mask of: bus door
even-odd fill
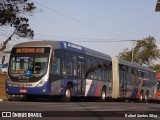
[[[121,66],[120,69],[120,95],[121,97],[125,97],[127,93],[127,70],[125,66]]]
[[[80,60],[78,62],[78,69],[77,67],[78,75],[78,95],[85,95],[85,62]]]

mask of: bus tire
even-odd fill
[[[139,98],[139,102],[143,102],[144,100],[144,92],[142,91]]]
[[[72,92],[72,88],[69,86],[68,85],[65,91],[65,94],[63,100],[65,102],[70,102],[71,100]]]
[[[98,101],[102,102],[105,102],[106,100],[106,90],[107,89],[103,88],[101,94],[100,100]]]
[[[148,102],[149,100],[149,91],[147,91],[144,98],[145,102]]]

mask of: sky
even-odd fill
[[[111,56],[114,57],[116,56],[126,48],[132,49],[133,44],[133,40],[139,40],[145,38],[149,36],[153,36],[157,41],[157,45],[160,45],[160,12],[155,12],[155,8],[156,6],[157,0],[35,0],[34,2],[37,9],[33,13],[33,14],[28,16],[30,21],[29,22],[30,26],[34,31],[35,35],[33,40],[59,40],[72,42],[79,45],[102,52]],[[8,28],[0,28],[0,43],[4,41],[11,33],[12,29]],[[20,42],[29,41],[33,41],[29,39],[23,39],[15,36],[9,43],[10,46]]]

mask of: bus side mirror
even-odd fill
[[[40,66],[35,66],[35,71],[37,71],[41,70]]]

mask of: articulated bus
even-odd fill
[[[157,94],[156,92],[157,97],[157,101],[160,101],[160,74],[158,74],[156,75],[157,81]]]
[[[13,47],[11,52],[8,69],[7,75],[6,86],[6,93],[10,95],[24,95],[28,98],[44,97],[49,96],[58,96],[62,97],[66,101],[70,101],[72,97],[82,97],[86,98],[91,97],[99,98],[99,100],[104,101],[108,98],[115,99],[123,98],[124,99],[132,99],[142,101],[146,101],[150,99],[156,99],[156,93],[155,95],[156,86],[155,73],[152,69],[133,63],[115,58],[111,58],[111,56],[74,44],[69,42],[63,41],[32,41],[18,44]]]

